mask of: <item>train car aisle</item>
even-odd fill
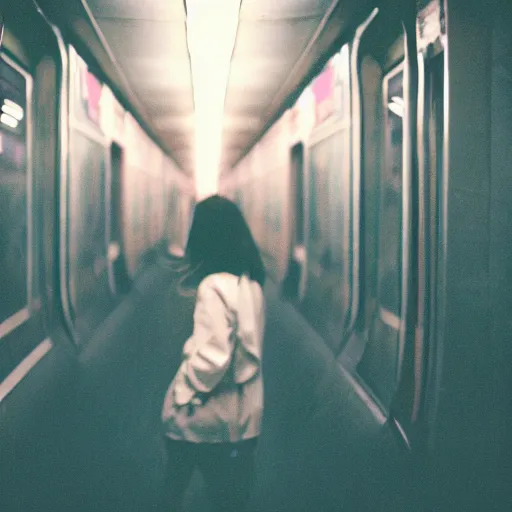
[[[187,334],[187,323],[181,320],[191,315],[193,304],[176,298],[173,275],[168,269],[154,268],[142,274],[131,293],[98,330],[82,351],[77,361],[61,355],[68,347],[55,347],[50,353],[22,383],[13,395],[17,402],[9,409],[21,409],[23,401],[31,405],[21,414],[5,414],[1,419],[0,424],[0,510],[10,512],[40,511],[123,512],[151,510],[160,485],[163,472],[163,448],[158,428],[161,402],[166,388],[178,366],[182,342]],[[66,374],[52,386],[51,393],[40,393],[39,381],[46,380],[49,373]],[[31,396],[37,393],[41,395],[44,405],[33,410]],[[72,360],[72,370],[61,370]]]
[[[254,492],[254,512],[293,512],[368,511],[401,510],[405,507],[408,499],[400,477],[406,465],[403,451],[387,426],[378,421],[359,397],[341,371],[330,349],[293,307],[279,299],[275,285],[270,283],[266,287],[267,309],[267,324],[264,357],[266,411],[258,457],[258,480]]]
[[[42,407],[35,417],[27,413],[25,424],[8,426],[1,435],[2,451],[2,489],[0,509],[10,512],[67,510],[137,512],[157,510],[158,493],[163,479],[164,451],[159,429],[160,408],[166,388],[179,364],[181,347],[191,329],[192,301],[177,295],[173,273],[158,267],[145,274],[133,292],[105,323],[81,354],[71,384],[58,392],[67,398],[56,403],[67,404],[65,411]],[[293,309],[279,300],[271,282],[266,289],[268,314],[264,359],[266,411],[257,457],[257,475],[251,507],[254,512],[367,510],[373,512],[387,509],[400,510],[398,497],[389,477],[398,473],[397,443],[385,425],[378,423],[342,376],[331,353]],[[186,496],[186,512],[207,510],[197,474]],[[22,383],[27,388],[36,386],[37,371]]]

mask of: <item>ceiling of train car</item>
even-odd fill
[[[227,171],[242,158],[249,148],[253,146],[262,134],[297,94],[320,69],[327,58],[340,47],[343,37],[367,16],[372,8],[379,4],[381,0],[242,0],[237,38],[231,65],[231,71],[227,89],[223,135],[223,154],[220,171]]]
[[[286,84],[288,77],[314,35],[333,0],[242,0],[236,44],[233,55],[226,97],[223,133],[223,148],[221,169],[227,169],[235,163],[263,128],[268,117],[279,105],[275,104],[279,93]]]
[[[236,163],[257,139],[311,70],[320,57],[347,26],[348,21],[370,4],[369,0],[242,0],[241,4],[238,29],[226,94],[221,171],[226,170]],[[171,150],[180,167],[192,177],[194,168],[194,104],[190,63],[186,34],[186,17],[183,0],[86,0],[107,42],[130,84],[150,116],[153,128]]]
[[[192,175],[194,163],[193,158],[194,129],[193,120],[194,107],[190,66],[186,35],[186,20],[183,0],[86,0],[117,61],[138,98],[142,101],[149,116],[155,131],[169,148],[180,167],[188,174]]]

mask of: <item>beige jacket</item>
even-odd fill
[[[184,359],[166,394],[162,414],[166,435],[172,439],[206,443],[234,442],[259,436],[263,409],[263,385],[261,364],[265,314],[263,293],[260,285],[244,276],[240,279],[232,274],[223,273],[210,275],[202,281],[198,289],[195,309],[193,334],[184,345],[183,352]],[[208,393],[214,390],[210,397],[204,404],[197,403],[199,393]],[[234,330],[238,330],[238,341],[235,335]]]

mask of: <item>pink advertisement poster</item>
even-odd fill
[[[100,102],[102,91],[102,87],[99,81],[95,77],[94,75],[87,71],[86,80],[87,91],[88,101],[88,115],[91,120],[97,124],[99,124],[100,118]]]
[[[324,70],[314,81],[312,85],[312,89],[315,100],[316,114],[316,123],[319,124],[329,117],[334,111],[334,81],[335,77],[334,68],[332,62],[329,62]]]

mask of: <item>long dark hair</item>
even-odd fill
[[[260,253],[241,211],[233,202],[219,195],[213,195],[200,202],[196,205],[184,257],[186,272],[181,281],[182,288],[195,289],[204,278],[215,273],[227,273],[237,276],[248,275],[250,279],[256,281],[263,287],[265,280],[265,269]]]

